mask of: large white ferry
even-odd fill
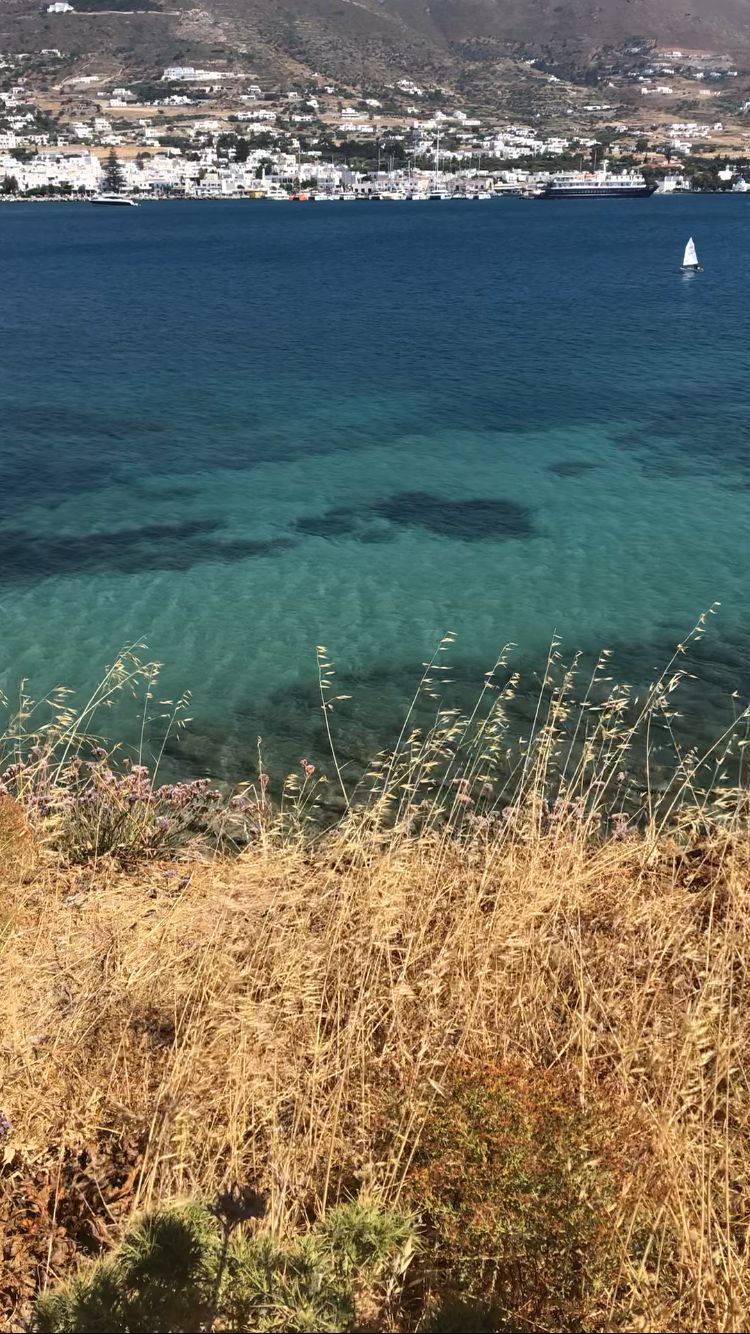
[[[648,197],[654,193],[656,186],[648,183],[641,173],[624,171],[618,174],[610,172],[607,162],[598,170],[590,172],[565,172],[554,175],[539,191],[537,197],[548,199],[593,198],[615,197],[624,198],[637,198]]]

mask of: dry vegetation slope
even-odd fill
[[[637,36],[697,48],[724,49],[750,48],[750,14],[744,0],[695,0],[688,6],[681,0],[602,0],[594,7],[586,0],[568,0],[562,5],[553,0],[435,0],[427,7],[419,0],[208,0],[202,8],[215,17],[230,16],[242,33],[262,32],[283,42],[285,33],[324,32],[328,39],[346,44],[381,39],[396,57],[409,47],[424,54],[449,51],[464,42],[487,39],[533,46],[550,42],[572,42],[595,47]],[[188,0],[181,0],[181,7],[188,8]]]
[[[263,839],[237,859],[120,871],[110,863],[67,872],[39,848],[8,798],[2,809],[1,1107],[15,1127],[7,1142],[1,1207],[6,1230],[3,1290],[8,1327],[16,1329],[31,1290],[66,1273],[75,1254],[95,1254],[112,1239],[131,1210],[168,1198],[247,1181],[270,1191],[271,1217],[281,1226],[362,1185],[392,1201],[400,1196],[430,1103],[439,1106],[455,1072],[469,1060],[542,1074],[583,1109],[603,1107],[621,1169],[620,1198],[605,1220],[618,1258],[586,1327],[746,1329],[750,1292],[746,1240],[750,1204],[748,1116],[750,853],[746,830],[598,839],[572,818],[542,830],[532,814],[496,828],[479,821],[468,839],[402,832],[385,839],[363,821],[345,825],[315,847]]]
[[[602,0],[596,7],[582,0],[435,0],[427,7],[419,0],[202,0],[149,0],[150,14],[110,12],[132,8],[127,0],[102,0],[103,15],[48,15],[29,0],[4,0],[0,17],[0,49],[31,51],[56,46],[82,63],[96,60],[121,71],[152,75],[168,62],[239,59],[262,77],[284,79],[317,71],[351,84],[384,81],[405,72],[422,79],[461,84],[485,65],[495,63],[498,86],[515,76],[501,62],[513,51],[575,54],[579,68],[592,52],[635,36],[741,56],[750,52],[750,10],[742,0],[669,0]]]

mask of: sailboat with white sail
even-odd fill
[[[686,245],[682,268],[683,271],[696,272],[700,271],[702,266],[700,265],[695,244],[692,236]]]

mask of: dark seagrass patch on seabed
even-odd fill
[[[375,544],[391,541],[397,528],[420,528],[440,537],[468,542],[486,539],[526,538],[535,533],[531,509],[512,501],[503,499],[452,499],[423,492],[401,492],[370,505],[331,508],[316,515],[304,516],[293,523],[295,531],[306,536],[351,538],[365,544]]]
[[[574,478],[582,475],[589,471],[596,469],[599,465],[597,463],[585,460],[562,460],[548,464],[547,471],[556,476],[562,478]]]
[[[375,514],[395,525],[406,527],[419,527],[439,536],[468,542],[486,539],[511,538],[525,538],[534,535],[532,512],[528,507],[506,499],[452,499],[423,492],[400,492],[372,507]]]
[[[145,526],[143,528],[101,533],[42,536],[26,531],[0,530],[0,583],[29,583],[56,576],[73,576],[93,574],[130,574],[162,570],[187,570],[199,564],[212,563],[230,564],[250,558],[273,555],[295,545],[291,539],[221,539],[214,535],[220,532],[222,526],[215,520],[197,520],[188,522]]]

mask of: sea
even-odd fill
[[[120,210],[68,204],[16,204],[0,207],[0,606],[2,687],[13,700],[23,679],[34,699],[63,684],[83,700],[124,645],[163,665],[143,732],[152,751],[159,750],[164,700],[190,693],[189,724],[168,742],[163,764],[173,772],[239,780],[256,772],[259,737],[269,771],[281,773],[305,759],[326,766],[329,722],[340,761],[353,774],[396,738],[425,664],[446,632],[455,636],[437,692],[445,706],[466,707],[506,643],[521,677],[520,698],[534,699],[553,635],[563,660],[611,651],[609,674],[642,691],[704,611],[719,603],[691,657],[681,727],[699,745],[730,723],[750,693],[750,196],[693,196],[628,200],[351,203],[167,202]],[[324,646],[338,700],[326,720],[320,708],[317,647]],[[117,717],[118,739],[135,746],[142,727],[136,702]],[[682,252],[692,234],[705,271],[683,275]]]

